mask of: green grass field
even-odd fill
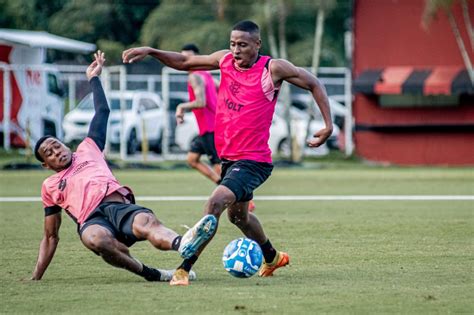
[[[420,314],[474,313],[474,201],[261,201],[257,201],[257,213],[274,245],[279,249],[289,251],[292,265],[279,271],[271,278],[236,279],[227,274],[221,263],[222,248],[231,240],[242,235],[223,215],[217,235],[196,264],[198,279],[188,287],[171,287],[166,283],[149,283],[130,273],[109,266],[80,244],[73,222],[64,214],[60,235],[61,239],[57,252],[42,281],[34,282],[28,280],[35,263],[42,234],[43,212],[40,202],[0,202],[0,313],[81,313],[128,314],[132,313],[203,314],[252,314],[385,313]],[[417,168],[345,167],[321,169],[275,169],[273,176],[256,192],[256,196],[277,195],[474,195],[474,168]],[[150,170],[142,171],[123,170],[114,172],[121,182],[134,188],[137,196],[170,196],[207,195],[214,189],[211,184],[191,170],[168,171]],[[191,225],[201,217],[204,202],[199,201],[138,202],[152,209],[166,225],[180,232],[184,231],[182,224]],[[0,197],[23,196],[39,196],[41,181],[51,173],[45,171],[0,171]],[[159,252],[144,241],[132,247],[132,254],[147,264],[163,268],[175,268],[181,261],[175,252]]]

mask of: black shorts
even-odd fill
[[[149,213],[153,213],[151,210],[134,204],[128,204],[116,202],[105,202],[100,204],[78,228],[78,232],[80,236],[87,227],[91,225],[96,224],[106,228],[110,231],[117,240],[129,247],[138,241],[133,232],[132,226],[134,217],[138,214],[144,212]]]
[[[197,137],[192,141],[191,145],[190,152],[201,154],[207,154],[209,161],[213,164],[218,164],[221,162],[219,158],[215,148],[214,137],[214,132],[209,132]]]
[[[248,160],[231,161],[223,160],[222,165],[222,171],[221,176],[222,180],[220,184],[225,186],[231,190],[236,196],[236,202],[243,202],[253,200],[253,191],[267,180],[273,170],[273,166],[271,163],[259,162]]]

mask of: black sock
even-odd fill
[[[197,261],[198,257],[199,256],[194,255],[189,258],[184,260],[180,266],[176,269],[183,269],[188,272],[189,272],[196,261]]]
[[[273,246],[272,245],[269,239],[267,239],[267,241],[259,246],[261,247],[265,260],[265,262],[269,263],[273,262],[274,259],[277,253]]]
[[[172,249],[177,251],[179,248],[181,242],[182,236],[177,236],[172,242]]]
[[[146,266],[147,265],[143,264],[143,268],[141,272],[139,273],[138,274],[143,277],[148,281],[160,281],[161,277],[161,275],[160,271],[154,268]]]

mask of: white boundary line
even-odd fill
[[[262,201],[465,201],[474,200],[474,195],[300,195],[264,196],[256,196],[253,200]],[[136,201],[206,201],[210,196],[137,196]],[[41,197],[0,197],[0,203],[13,202],[41,202]]]

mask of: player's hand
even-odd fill
[[[94,56],[95,60],[89,66],[86,71],[86,75],[89,81],[94,77],[100,75],[102,71],[103,65],[105,61],[105,56],[103,52],[99,50],[94,54]]]
[[[147,56],[148,56],[150,47],[138,47],[136,48],[131,48],[127,50],[123,51],[122,56],[123,63],[132,63],[137,61],[141,61],[143,59]]]
[[[331,128],[324,128],[318,131],[314,134],[312,139],[307,142],[308,146],[311,147],[318,147],[324,143],[329,137],[332,133],[333,129]]]
[[[175,115],[177,124],[182,124],[184,121],[184,113],[185,113],[183,108],[179,106],[178,106],[176,110],[176,111]]]

